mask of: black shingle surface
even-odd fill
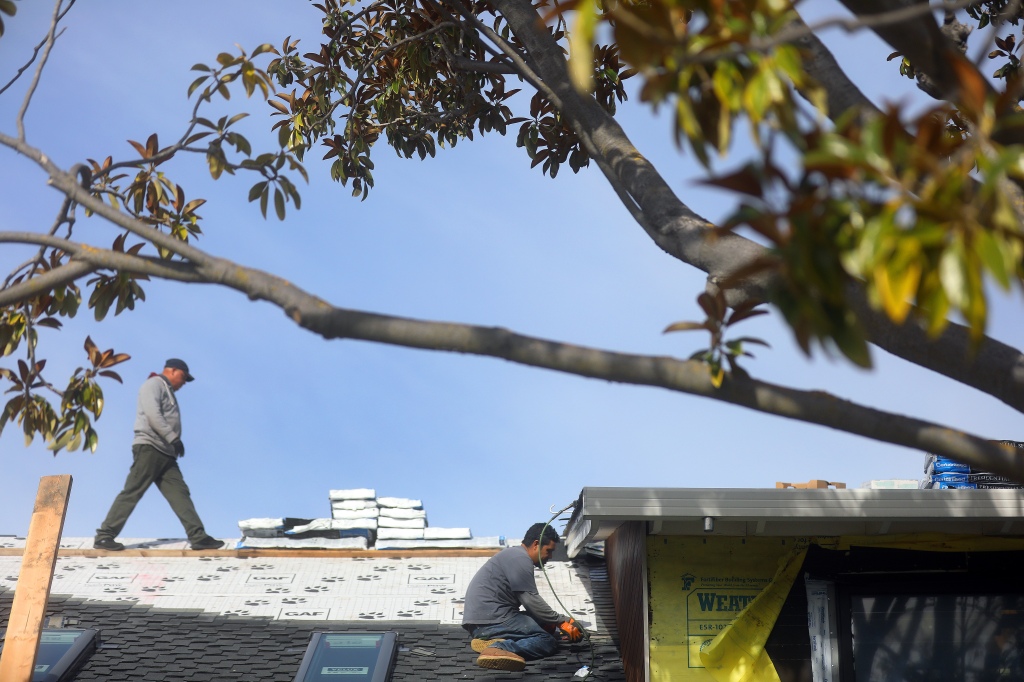
[[[400,649],[393,679],[397,681],[466,680],[569,680],[580,665],[592,663],[589,645],[566,646],[555,657],[529,663],[523,673],[506,673],[478,668],[466,634],[460,627],[425,621],[375,622],[331,621],[287,621],[231,616],[212,616],[198,611],[168,610],[117,602],[86,601],[52,594],[46,615],[60,615],[72,620],[67,626],[99,629],[102,644],[74,679],[78,680],[143,680],[147,682],[176,681],[292,681],[313,630],[352,631],[395,630],[399,636]],[[591,678],[602,682],[621,682],[625,680],[617,648],[610,637],[594,637],[596,674]],[[5,630],[9,618],[13,591],[0,592],[0,625]],[[428,651],[434,655],[423,656],[412,653],[412,649]]]

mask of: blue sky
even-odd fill
[[[51,455],[38,442],[28,449],[14,428],[0,437],[4,493],[0,498],[0,533],[26,533],[39,476],[69,472],[75,479],[64,534],[91,536],[128,473],[137,386],[169,356],[185,358],[198,379],[180,392],[187,455],[180,463],[208,532],[223,537],[237,536],[237,520],[259,516],[328,517],[330,488],[373,487],[382,495],[423,499],[431,526],[470,526],[475,535],[515,535],[576,497],[583,486],[773,487],[775,482],[825,478],[855,486],[874,478],[920,478],[923,453],[659,389],[622,386],[518,366],[502,361],[344,341],[325,341],[296,327],[277,309],[220,288],[150,282],[141,308],[98,325],[85,310],[60,333],[43,330],[50,379],[62,382],[84,359],[82,337],[133,355],[120,369],[125,384],[106,382],[99,450]],[[595,168],[545,179],[510,138],[493,137],[457,146],[423,162],[402,160],[381,144],[375,154],[377,186],[364,203],[330,180],[316,152],[308,156],[311,184],[300,187],[304,208],[283,222],[265,221],[246,197],[251,179],[210,180],[202,159],[178,159],[170,172],[191,197],[205,196],[203,250],[275,273],[340,306],[412,317],[508,327],[521,333],[620,351],[687,356],[705,341],[697,335],[661,335],[667,323],[700,317],[695,301],[704,275],[662,254],[620,206]],[[126,139],[143,140],[154,131],[166,142],[179,135],[191,107],[185,96],[195,62],[212,62],[219,51],[300,37],[307,50],[319,46],[318,13],[306,3],[182,2],[171,12],[148,3],[108,0],[74,7],[26,118],[28,141],[67,167],[85,158],[130,154]],[[743,332],[772,342],[748,367],[754,376],[944,423],[985,437],[1023,439],[1021,416],[993,399],[876,351],[876,369],[868,373],[819,356],[806,360],[775,317],[752,320]],[[695,184],[700,172],[671,142],[670,123],[633,103],[621,116],[628,133],[692,209],[715,221],[734,207],[728,196]],[[6,150],[0,152],[0,230],[44,230],[51,224],[60,200],[35,167]],[[874,100],[917,96],[872,36],[827,33],[841,63]],[[0,80],[6,82],[44,33],[50,3],[23,1],[0,43]],[[181,537],[182,529],[159,493],[151,489],[127,524],[123,537]],[[989,333],[1013,345],[1021,338],[1019,293],[997,299]],[[229,104],[256,114],[244,123],[254,143],[269,127],[264,105],[238,97]],[[24,89],[20,84],[0,97],[0,129],[11,134]],[[81,220],[76,236],[109,244],[118,233],[98,220]],[[0,246],[0,268],[6,274],[28,251]],[[817,18],[840,12],[828,3],[814,3]]]

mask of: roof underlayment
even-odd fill
[[[459,625],[467,584],[488,556],[441,556],[428,550],[410,551],[401,557],[389,556],[264,556],[257,550],[241,557],[237,551],[190,553],[184,540],[126,540],[126,544],[151,548],[143,551],[180,550],[183,556],[140,556],[140,552],[115,553],[90,550],[92,538],[64,538],[61,543],[66,553],[58,558],[46,615],[65,617],[68,627],[97,628],[101,633],[101,646],[76,676],[76,680],[288,681],[293,679],[312,631],[398,631],[400,646],[394,680],[570,679],[579,666],[592,662],[589,645],[565,646],[554,657],[530,663],[522,674],[476,668],[467,633]],[[565,609],[558,605],[542,573],[537,573],[538,589],[557,611],[567,610],[590,629],[602,681],[617,682],[624,679],[617,646],[610,592],[602,561],[551,561],[545,568]],[[21,562],[22,538],[0,537],[0,576],[0,629],[6,624]]]

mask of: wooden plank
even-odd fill
[[[64,521],[72,483],[71,475],[41,477],[22,560],[21,568],[11,608],[11,612],[0,661],[0,680],[7,682],[30,682],[32,677]]]
[[[157,549],[128,549],[117,552],[117,557],[197,557],[208,556],[250,558],[279,558],[296,557],[319,558],[426,558],[453,557],[490,557],[504,548],[435,548],[388,550],[308,549],[268,549],[205,550],[199,551],[184,549],[163,550]],[[110,552],[105,550],[85,549],[61,549],[58,555],[62,557],[110,557]],[[22,556],[25,550],[18,548],[2,548],[0,552],[0,557],[11,556]]]

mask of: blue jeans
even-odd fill
[[[547,632],[529,615],[521,612],[501,623],[481,625],[472,630],[471,634],[474,639],[501,639],[506,640],[491,645],[495,648],[507,650],[520,656],[527,660],[536,660],[553,655],[558,649],[558,641]]]

